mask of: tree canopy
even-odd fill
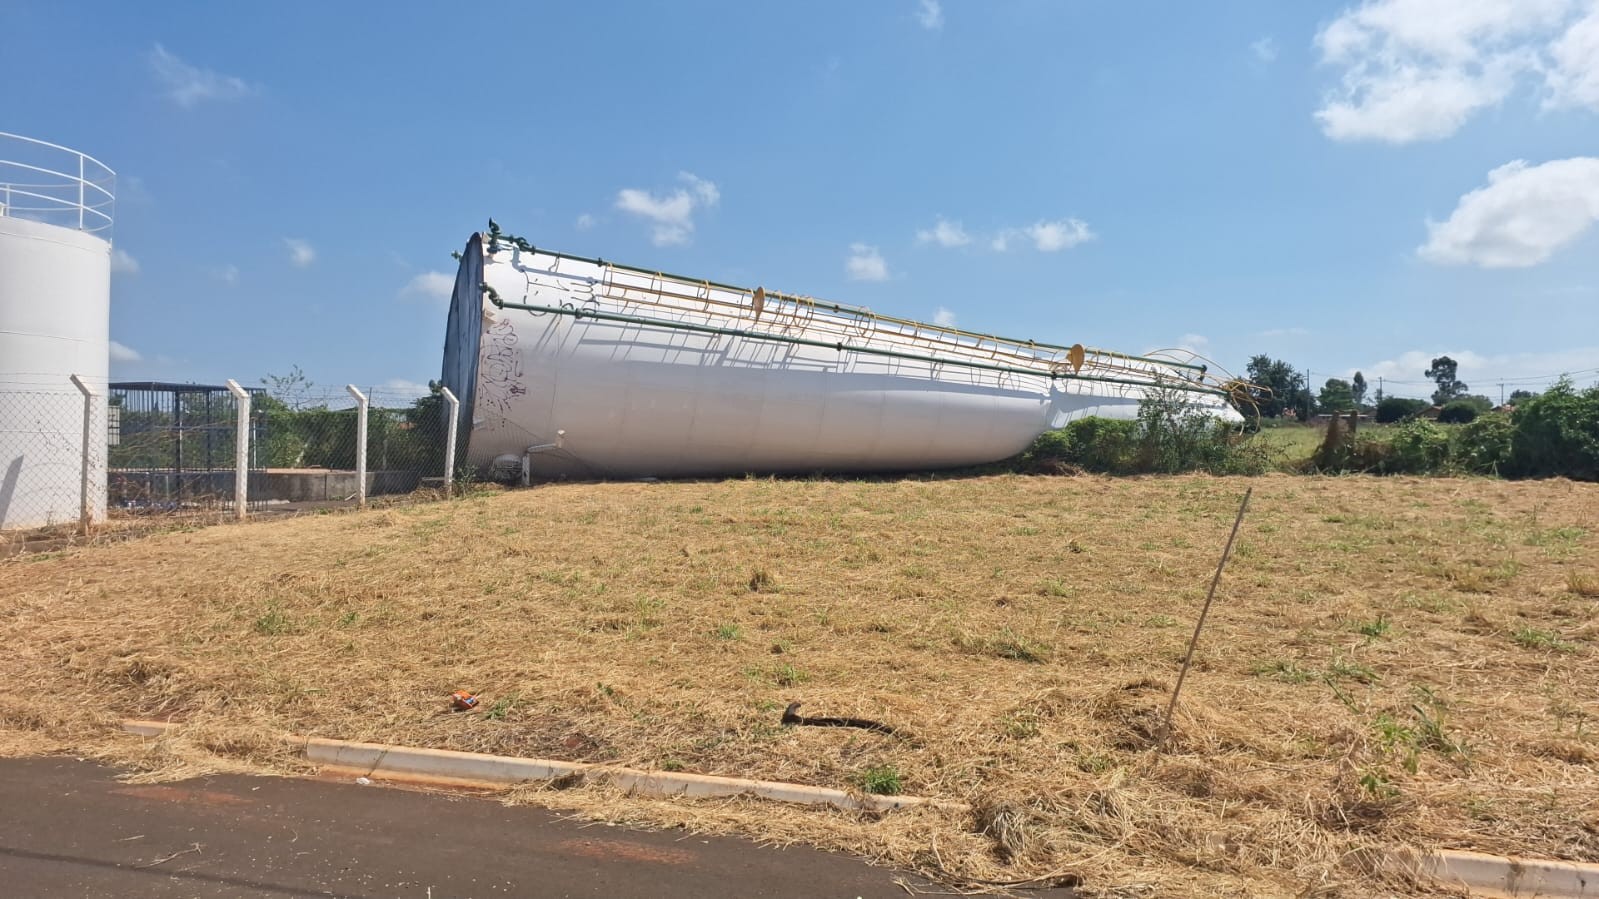
[[[1434,403],[1441,405],[1466,394],[1469,388],[1467,384],[1457,378],[1458,363],[1447,355],[1432,359],[1431,365],[1424,373],[1426,377],[1435,381],[1438,385],[1432,397]]]
[[[1323,411],[1338,412],[1353,409],[1356,403],[1351,383],[1342,379],[1334,378],[1329,378],[1321,389],[1318,398],[1318,405]]]
[[[1261,417],[1278,417],[1286,410],[1298,410],[1305,409],[1310,398],[1304,378],[1290,363],[1261,354],[1251,358],[1246,368],[1248,379],[1252,385],[1249,393]],[[1248,414],[1254,410],[1242,407],[1241,412]]]

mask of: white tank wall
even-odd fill
[[[538,476],[680,476],[724,473],[901,470],[955,467],[1003,458],[1021,451],[1045,428],[1051,404],[1048,378],[945,367],[937,372],[931,363],[760,341],[493,308],[484,309],[483,355],[477,385],[468,460],[481,466],[502,453],[521,454],[529,445],[562,444],[531,457]]]
[[[77,520],[80,514],[84,400],[68,378],[77,373],[99,394],[95,437],[91,439],[91,507],[97,519],[105,515],[106,446],[104,409],[109,360],[110,243],[78,230],[0,215],[0,529],[34,527]]]

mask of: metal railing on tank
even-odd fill
[[[115,174],[109,167],[92,157],[66,147],[10,133],[0,132],[0,216],[18,218],[71,228],[109,238],[113,222]]]
[[[1236,379],[1202,357],[1187,351],[1162,351],[1149,355],[1133,355],[1101,349],[1010,338],[881,314],[868,309],[760,288],[750,289],[540,248],[500,231],[492,221],[487,251],[509,250],[549,259],[550,272],[558,272],[562,259],[597,265],[601,271],[591,288],[593,297],[607,300],[626,313],[566,305],[558,307],[510,301],[483,285],[491,301],[501,307],[629,324],[653,325],[679,330],[847,350],[852,352],[1005,373],[1141,387],[1164,386],[1187,392],[1228,396]]]

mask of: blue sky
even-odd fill
[[[113,377],[252,382],[299,364],[317,384],[415,385],[439,374],[449,254],[489,217],[539,245],[687,274],[808,294],[1006,335],[1127,350],[1189,345],[1237,373],[1256,352],[1287,359],[1322,380],[1359,369],[1397,393],[1427,393],[1422,371],[1433,354],[1452,354],[1472,389],[1490,394],[1570,370],[1585,384],[1599,378],[1599,14],[1599,0],[1374,0],[1364,3],[1138,3],[1078,0],[880,0],[876,2],[527,4],[444,12],[432,4],[137,4],[11,0],[0,6],[0,128],[82,149],[118,170]]]

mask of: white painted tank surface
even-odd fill
[[[69,379],[75,373],[98,395],[91,446],[90,513],[96,520],[104,516],[106,464],[105,398],[109,364],[110,236],[114,173],[96,160],[67,148],[0,132],[0,530],[78,521],[82,500],[84,397]]]
[[[457,275],[447,329],[442,381],[462,399],[464,458],[481,472],[524,466],[531,477],[622,477],[931,470],[991,462],[1018,454],[1043,432],[1084,416],[1133,417],[1145,392],[1158,383],[1177,388],[1209,412],[1236,421],[1222,382],[1196,361],[1144,357],[998,337],[873,314],[867,310],[757,288],[747,289],[534,248],[493,229],[468,240]]]

